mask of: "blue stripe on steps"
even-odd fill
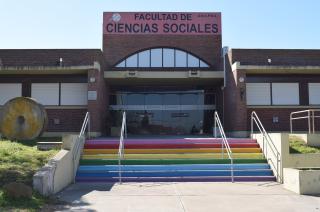
[[[180,165],[123,165],[122,168],[123,171],[164,171],[181,170],[179,171],[188,170],[230,170],[232,165],[228,164],[182,164]],[[94,173],[113,171],[118,171],[119,169],[118,165],[98,165],[96,166],[79,166],[78,172],[84,173],[85,172],[96,172]],[[266,169],[270,169],[270,166],[267,164],[234,164],[233,167],[234,170],[249,170]]]

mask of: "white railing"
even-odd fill
[[[317,112],[320,112],[320,109],[308,109],[310,110],[306,110],[298,111],[290,113],[290,132],[293,133],[293,120],[309,119],[308,120],[308,131],[311,135],[312,132],[314,135],[315,131],[315,120],[316,118],[320,118],[320,114],[317,115]]]
[[[224,158],[224,154],[225,150],[226,150],[229,160],[230,158],[230,162],[231,168],[230,166],[231,174],[231,179],[233,183],[234,181],[234,167],[233,162],[232,151],[227,140],[223,127],[220,120],[219,116],[217,112],[215,112],[214,115],[214,137],[217,138],[217,125],[222,139],[221,146],[221,150],[222,158]]]
[[[257,114],[254,110],[251,114],[251,138],[253,138],[254,127],[254,123],[255,123],[260,132],[263,137],[262,147],[261,147],[264,154],[264,155],[273,168],[274,171],[275,169],[276,174],[276,178],[282,182],[281,166],[281,156],[274,143],[270,136],[266,131]],[[269,151],[272,155],[270,156]],[[270,149],[271,151],[268,150]]]
[[[90,118],[90,114],[91,113],[87,112],[84,119],[81,129],[81,130],[74,145],[72,154],[73,156],[73,162],[74,180],[75,182],[75,178],[78,167],[79,162],[84,143],[86,139],[85,132],[88,131],[88,138],[90,138],[91,137],[90,132],[91,134]]]
[[[124,157],[124,138],[128,137],[127,136],[126,116],[126,112],[123,112],[122,123],[120,134],[119,146],[118,153],[118,166],[119,182],[121,185],[122,181],[122,165],[121,163]]]

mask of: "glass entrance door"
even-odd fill
[[[143,92],[118,92],[110,98],[111,102],[110,109],[112,119],[117,120],[121,116],[121,111],[127,111],[127,119],[128,133],[135,134],[164,134],[168,135],[193,134],[210,133],[212,129],[213,117],[213,113],[215,109],[215,97],[213,93],[206,93],[202,90],[192,90],[188,91]],[[116,121],[115,125],[120,125],[119,121]]]

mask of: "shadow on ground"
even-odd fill
[[[77,186],[72,185],[60,192],[55,196],[59,201],[59,203],[53,206],[49,206],[45,207],[42,211],[44,212],[49,211],[70,211],[72,207],[72,211],[85,211],[81,208],[83,207],[92,205],[90,203],[86,201],[85,196],[90,193],[96,191],[100,191],[109,192],[115,184],[114,183],[98,184],[99,185],[91,184],[89,186],[85,183],[81,184],[77,184]],[[84,210],[87,212],[96,212],[96,210],[88,209]],[[64,195],[64,193],[68,193],[68,195]]]

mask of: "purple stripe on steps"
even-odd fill
[[[180,178],[176,177],[168,178],[146,177],[148,178],[122,178],[122,182],[231,182],[231,177],[184,177]],[[252,176],[254,177],[234,177],[234,181],[239,182],[251,182],[270,181],[276,181],[276,178],[273,176],[267,177],[269,176],[258,177]],[[83,177],[79,178],[76,178],[76,182],[118,182],[118,178],[94,178]]]
[[[211,139],[203,140],[195,140],[179,139],[181,140],[175,139],[155,139],[145,140],[129,139],[125,139],[125,143],[139,144],[150,144],[150,143],[154,144],[158,144],[177,143],[183,143],[181,144],[190,143],[196,143],[194,144],[201,143],[221,143],[221,140],[215,140]],[[87,139],[86,144],[118,144],[119,142],[119,140],[88,140]],[[228,140],[228,143],[258,143],[254,140]]]

